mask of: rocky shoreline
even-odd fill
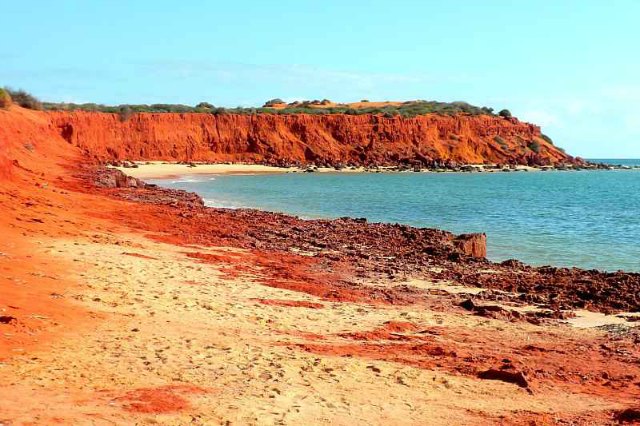
[[[207,166],[225,166],[244,165],[248,167],[255,165],[275,168],[288,173],[342,172],[377,173],[397,173],[412,172],[435,173],[488,173],[570,171],[615,170],[640,170],[640,166],[614,165],[610,164],[586,162],[549,165],[544,166],[534,165],[525,166],[516,164],[460,164],[449,161],[435,161],[427,165],[423,163],[401,163],[393,165],[382,165],[366,166],[346,165],[339,163],[335,165],[310,163],[308,164],[281,162],[261,162],[256,164],[205,162],[179,162],[175,163],[161,162],[156,163],[124,160],[106,162],[107,166],[123,169],[134,169],[152,164],[171,165],[181,165],[189,168],[191,173]]]
[[[206,207],[199,195],[181,190],[167,189],[148,184],[114,169],[101,168],[87,172],[100,188],[108,188],[109,195],[122,199],[158,206],[157,213],[180,217],[179,223],[173,225],[170,231],[174,239],[191,244],[205,243],[236,246],[273,252],[304,253],[318,261],[325,269],[347,271],[350,280],[354,283],[360,279],[384,281],[400,281],[412,278],[419,278],[436,282],[454,282],[469,286],[488,289],[482,297],[495,300],[499,299],[530,303],[555,312],[555,317],[563,315],[559,312],[579,308],[606,313],[627,312],[640,312],[640,273],[611,272],[610,273],[576,268],[532,267],[515,260],[496,263],[486,260],[486,237],[482,234],[456,236],[448,232],[434,229],[424,229],[401,225],[369,223],[364,219],[345,218],[334,220],[303,220],[292,216],[249,209],[236,210]],[[385,296],[392,302],[413,296],[396,292]]]

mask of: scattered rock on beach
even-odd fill
[[[102,168],[96,174],[95,182],[97,186],[107,188],[142,188],[146,185],[142,180],[126,175],[120,170],[108,168]]]
[[[479,373],[478,376],[480,379],[493,380],[497,380],[509,383],[515,384],[522,388],[529,389],[529,382],[526,377],[524,373],[520,371],[511,371],[508,369],[502,368],[500,369],[490,369]]]
[[[622,423],[631,423],[633,424],[640,423],[640,405],[639,407],[629,408],[619,412],[615,417],[618,422]]]
[[[457,236],[454,241],[455,246],[463,253],[469,256],[480,258],[485,258],[487,254],[487,243],[486,234],[482,233],[474,233],[472,234],[462,234]]]
[[[16,322],[17,320],[16,318],[12,316],[4,315],[5,316],[0,316],[0,324],[10,324]]]

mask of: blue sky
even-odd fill
[[[640,1],[539,0],[379,1],[186,1],[25,1],[3,2],[0,50],[0,84],[29,90],[44,100],[109,103],[196,103],[204,100],[220,106],[254,106],[276,96],[286,100],[327,98],[338,101],[427,99],[445,101],[464,100],[474,104],[509,109],[519,118],[540,124],[548,135],[572,154],[587,157],[639,158],[640,154],[640,59],[637,45],[640,40]]]

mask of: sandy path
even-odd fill
[[[82,284],[64,297],[102,319],[82,335],[67,335],[45,352],[15,357],[0,367],[0,419],[11,419],[11,423],[120,424],[320,424],[474,424],[501,423],[501,416],[562,412],[564,416],[617,408],[615,403],[591,396],[551,390],[531,394],[512,384],[460,376],[383,361],[319,355],[291,348],[289,344],[312,342],[315,336],[375,329],[388,321],[409,321],[426,326],[477,327],[504,331],[516,337],[540,330],[528,324],[513,324],[466,315],[430,311],[418,306],[386,307],[347,303],[328,303],[304,294],[259,285],[249,277],[227,280],[215,265],[199,263],[183,254],[189,251],[217,253],[231,248],[184,248],[153,242],[135,235],[112,236],[105,234],[82,240],[49,239],[40,246],[44,254],[72,264],[70,276]],[[324,308],[286,307],[262,303],[256,299],[318,302]]]

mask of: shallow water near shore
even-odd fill
[[[152,181],[158,185],[198,192],[210,206],[237,208],[254,208],[297,215],[307,218],[364,217],[373,222],[401,223],[421,227],[434,227],[458,233],[485,232],[488,237],[488,257],[496,262],[512,258],[536,265],[573,266],[590,269],[640,271],[640,170],[609,171],[486,173],[379,173],[353,174],[327,173],[300,173],[261,175],[202,175]]]

